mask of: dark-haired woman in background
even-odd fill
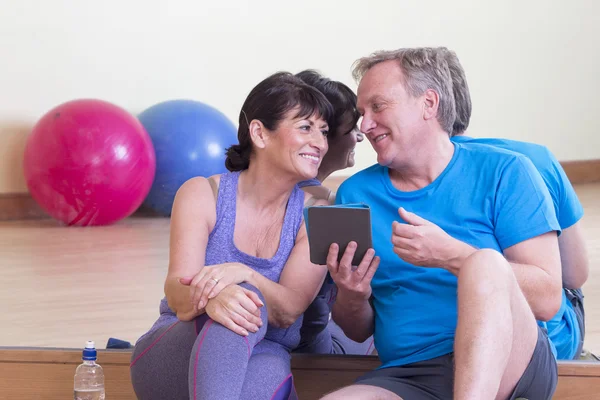
[[[355,166],[355,146],[365,139],[357,126],[360,115],[356,107],[357,96],[349,87],[339,81],[331,80],[323,76],[315,70],[305,70],[295,75],[306,83],[322,92],[335,110],[329,126],[328,145],[329,149],[322,161],[316,178],[300,182],[299,186],[309,195],[306,199],[307,205],[319,200],[324,200],[331,204],[335,203],[335,193],[321,184],[331,173]],[[336,291],[333,281],[328,274],[320,291],[305,313],[301,330],[301,341],[298,347],[294,351],[300,353],[333,354],[353,354],[364,355],[371,354],[374,350],[372,336],[362,343],[356,342],[346,337],[342,330],[330,317]]]
[[[326,137],[333,110],[323,94],[288,73],[278,73],[264,80],[251,91],[240,112],[238,136],[239,144],[228,149],[226,166],[231,172],[207,179],[199,177],[186,182],[177,193],[172,212],[169,271],[165,283],[165,297],[161,303],[161,316],[148,333],[139,339],[132,357],[131,371],[134,388],[139,399],[286,399],[295,397],[290,370],[290,351],[298,345],[302,315],[322,285],[327,267],[310,264],[306,232],[302,219],[304,195],[296,183],[315,177],[327,147]]]
[[[326,200],[332,205],[335,200],[335,193],[320,184],[334,172],[355,166],[355,144],[362,142],[364,138],[357,125],[360,114],[356,107],[357,96],[350,88],[341,82],[328,79],[314,70],[305,70],[295,75],[307,84],[315,88],[325,95],[328,101],[332,104],[334,112],[329,126],[328,143],[329,150],[322,160],[317,177],[300,183],[299,186],[314,199],[321,199]]]

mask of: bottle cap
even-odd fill
[[[84,360],[91,361],[95,361],[97,358],[97,354],[94,341],[87,341],[85,347],[83,351],[83,355],[82,359]]]

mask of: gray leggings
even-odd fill
[[[142,400],[165,399],[240,400],[281,400],[296,399],[290,367],[290,350],[283,344],[269,340],[266,309],[261,314],[263,325],[258,332],[243,337],[203,315],[190,322],[178,321],[163,327],[140,339],[134,348],[130,370],[133,387],[138,398]],[[244,283],[243,286],[256,292],[264,303],[264,298],[257,289]]]

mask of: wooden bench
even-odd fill
[[[31,399],[58,400],[70,399],[73,395],[73,379],[76,366],[81,363],[81,350],[72,349],[0,347],[0,399],[12,399],[27,400]],[[358,376],[377,367],[379,363],[377,356],[341,356],[293,355],[292,368],[300,400],[318,399],[323,394],[351,383]],[[600,362],[559,362],[559,383],[554,399],[567,400],[583,400],[600,398]],[[107,400],[136,400],[131,384],[129,369],[131,350],[98,350],[98,360],[105,372]]]

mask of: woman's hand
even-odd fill
[[[246,336],[251,332],[257,332],[262,325],[262,321],[260,317],[260,307],[265,306],[256,293],[235,284],[225,288],[215,297],[209,300],[205,310],[208,316],[213,320],[221,324],[232,331],[242,336]]]
[[[233,263],[216,264],[211,266],[205,266],[193,277],[180,278],[180,283],[191,287],[190,300],[193,306],[200,310],[206,306],[209,300],[215,297],[225,288],[233,284],[237,284],[245,282],[250,279],[252,272],[250,268],[240,263]]]

